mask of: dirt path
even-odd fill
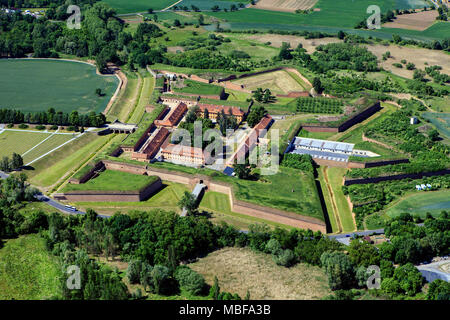
[[[335,197],[331,186],[329,182],[327,169],[329,168],[325,166],[324,166],[322,170],[323,172],[324,180],[327,188],[330,195],[330,199],[332,204],[334,215],[338,228],[338,233],[341,233],[343,230],[342,221],[341,223],[339,212],[337,208]]]

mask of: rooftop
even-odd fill
[[[352,152],[354,147],[354,144],[325,140],[313,139],[310,138],[296,137],[294,141],[294,145],[297,147],[301,147],[314,148],[324,149],[341,152]]]

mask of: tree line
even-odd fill
[[[27,123],[32,124],[68,126],[97,127],[103,126],[106,122],[106,116],[102,113],[91,112],[87,114],[79,114],[77,110],[70,113],[59,111],[57,111],[53,108],[49,108],[47,112],[32,112],[24,113],[19,110],[1,108],[0,111],[0,123],[17,124]]]

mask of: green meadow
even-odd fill
[[[140,12],[147,12],[148,9],[151,8],[154,10],[160,10],[165,8],[178,1],[175,0],[131,0],[133,1],[127,0],[102,0],[113,8],[117,10],[115,11],[119,14],[133,13]]]
[[[0,107],[13,108],[25,112],[32,112],[45,111],[52,107],[56,110],[69,113],[73,110],[83,113],[93,112],[100,112],[104,110],[117,87],[119,80],[114,76],[102,76],[97,74],[95,67],[84,63],[66,61],[23,59],[5,60],[0,60]],[[105,95],[99,97],[95,92],[95,88],[100,88]]]
[[[444,210],[450,211],[450,190],[441,190],[439,191],[422,191],[419,193],[415,192],[405,197],[387,210],[386,214],[391,217],[395,217],[405,212],[424,218],[429,211],[433,216],[437,216]]]
[[[52,256],[46,249],[45,240],[39,236],[33,235],[22,236],[16,239],[7,240],[4,247],[0,249],[0,300],[40,300],[50,298],[59,294],[61,292],[59,278],[61,273],[57,258]]]

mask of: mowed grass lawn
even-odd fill
[[[236,213],[231,210],[231,206],[229,196],[226,194],[211,191],[207,191],[201,201],[199,205],[199,210],[204,210],[212,214],[212,221],[216,223],[225,222],[232,225],[241,230],[248,230],[250,225],[255,224],[266,224],[271,227],[278,227],[286,229],[291,229],[292,227],[285,225],[253,217],[238,213]]]
[[[51,256],[46,249],[45,240],[37,235],[28,235],[15,239],[7,240],[4,247],[0,251],[0,300],[9,300],[13,299],[28,300],[36,300],[49,298],[60,294],[60,284],[59,280],[60,274],[60,267],[56,257]]]
[[[446,189],[447,190],[420,192],[422,193],[415,192],[408,195],[388,209],[386,212],[388,216],[392,217],[392,218],[397,216],[404,212],[407,212],[416,216],[425,217],[427,212],[431,213],[434,216],[439,216],[442,210],[450,211],[450,190]]]
[[[109,136],[98,136],[92,133],[88,133],[77,139],[67,144],[54,152],[32,164],[33,170],[26,171],[26,173],[30,178],[32,184],[43,187],[47,187],[54,184],[65,175],[70,173],[84,163],[90,156],[94,152],[100,148],[112,138]]]
[[[141,175],[118,171],[112,170],[107,170],[100,173],[97,177],[82,184],[67,184],[63,190],[64,192],[75,191],[83,191],[87,190],[92,191],[137,191],[156,181],[158,177],[152,176]]]
[[[31,150],[25,154],[23,154],[24,163],[26,164],[49,152],[67,142],[73,138],[73,135],[61,134],[55,134]]]
[[[48,133],[32,132],[22,131],[24,132],[16,131],[5,131],[2,133],[0,133],[0,157],[6,156],[10,156],[14,153],[22,154],[30,149],[51,135]]]
[[[312,217],[324,221],[324,218],[317,190],[314,179],[311,175],[303,173],[295,169],[280,167],[278,173],[274,175],[263,175],[259,181],[253,181],[237,179],[233,179],[235,195],[237,199],[259,205],[271,207],[278,209],[297,213],[303,215]]]
[[[145,201],[137,202],[75,202],[76,206],[84,209],[91,208],[102,214],[113,214],[118,211],[125,213],[136,210],[143,211],[149,211],[155,209],[159,209],[181,211],[178,206],[178,203],[182,197],[185,191],[190,192],[192,191],[185,185],[163,181],[163,189],[158,192]]]
[[[324,272],[320,267],[303,264],[298,264],[290,268],[288,268],[276,265],[271,256],[267,254],[252,251],[248,248],[225,248],[214,252],[192,264],[188,266],[204,276],[206,281],[209,285],[213,284],[215,275],[217,276],[221,290],[236,293],[245,298],[248,289],[252,300],[262,299],[275,300],[300,300],[319,299],[331,293],[327,282],[327,278]]]
[[[343,193],[342,189],[343,181],[343,177],[347,169],[345,168],[330,167],[327,169],[328,179],[331,186],[337,208],[339,216],[342,226],[344,232],[353,231],[356,229],[353,219],[352,213],[349,206],[347,199]]]
[[[45,111],[52,107],[59,111],[70,112],[75,109],[81,113],[87,113],[91,111],[100,112],[104,110],[115,90],[119,82],[115,76],[105,76],[97,75],[95,67],[82,63],[65,61],[20,59],[9,60],[2,59],[0,63],[0,106],[16,109],[25,112]],[[96,88],[100,88],[105,95],[100,97],[95,94]]]

